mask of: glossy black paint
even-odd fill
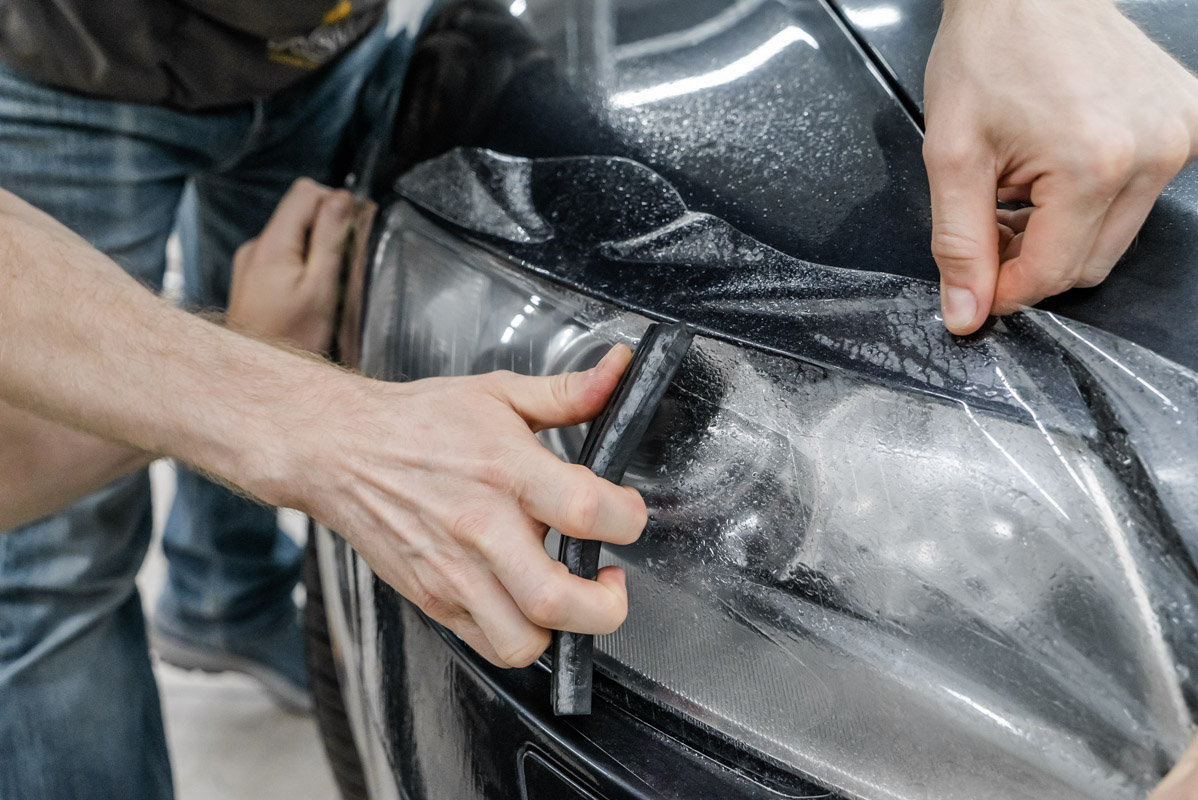
[[[1041,307],[1099,327],[1138,343],[1194,370],[1198,363],[1198,165],[1191,165],[1169,184],[1130,251],[1100,288],[1075,290],[1041,303]],[[834,4],[873,56],[899,95],[909,99],[918,114],[923,108],[923,71],[940,21],[941,0],[834,0]],[[1190,69],[1198,71],[1198,4],[1168,0],[1119,0],[1118,7],[1154,40]]]
[[[416,162],[462,144],[524,156],[610,155],[631,158],[662,174],[689,209],[710,213],[789,256],[820,264],[934,280],[937,272],[928,252],[930,221],[919,125],[923,63],[937,24],[939,0],[835,0],[772,0],[734,4],[724,0],[650,0],[636,3],[601,0],[532,0],[520,21],[501,6],[470,0],[446,6],[417,46],[407,83],[389,179]],[[708,798],[759,800],[821,793],[653,709],[639,708],[609,683],[599,680],[592,717],[555,719],[548,710],[549,673],[540,668],[504,672],[491,668],[376,581],[380,660],[388,670],[376,716],[391,752],[396,779],[409,800]],[[1130,255],[1106,285],[1051,301],[1051,308],[1131,339],[1192,368],[1198,368],[1198,271],[1191,268],[1198,249],[1198,169],[1189,169],[1169,188]],[[1191,66],[1198,64],[1198,10],[1178,2],[1140,0],[1128,7]],[[602,197],[579,190],[567,244],[581,251],[596,244],[585,220],[626,209],[630,217],[653,217],[631,185]],[[741,76],[639,106],[621,105],[619,94],[712,74],[743,61],[772,41],[789,42]],[[643,308],[662,295],[686,298],[695,276],[662,269],[639,285],[631,281],[625,301]],[[572,279],[596,288],[606,281],[601,261],[581,261]],[[860,22],[879,8],[894,9],[872,17],[894,21],[871,27]],[[735,321],[750,332],[755,320],[747,311]],[[780,276],[772,290],[786,291]]]
[[[564,784],[585,800],[777,800],[807,795],[828,796],[817,787],[753,764],[732,765],[702,754],[656,726],[653,709],[638,709],[623,697],[612,703],[609,684],[599,683],[591,715],[584,717],[554,717],[548,710],[549,673],[539,666],[507,671],[492,667],[379,582],[376,589],[380,662],[389,665],[379,720],[389,732],[396,777],[404,797],[414,800],[512,800],[516,799],[573,800],[569,794],[545,794]],[[550,767],[528,775],[529,754]]]
[[[699,21],[693,2],[639,4],[626,12],[617,5],[544,2],[523,15],[532,30],[510,19],[483,22],[478,4],[463,5],[457,29],[486,29],[478,37],[496,43],[486,52],[474,52],[480,74],[512,69],[512,78],[494,95],[475,99],[473,87],[423,87],[426,96],[438,96],[440,104],[494,109],[486,118],[463,114],[460,125],[435,130],[436,142],[414,141],[432,102],[413,102],[401,151],[416,151],[426,158],[461,143],[524,156],[619,155],[644,163],[670,180],[691,208],[721,216],[741,230],[784,251],[820,263],[931,277],[922,230],[931,224],[917,128],[842,28],[837,17],[817,1],[753,3],[753,9],[735,12],[732,24],[692,52],[620,56],[620,67],[604,68],[614,52],[599,52],[618,29],[622,38],[606,46],[608,51],[635,46],[646,33],[662,34],[663,26]],[[802,33],[744,78],[648,106],[617,108],[618,94],[655,81],[680,80],[717,70],[755,53],[786,30]],[[487,61],[499,49],[513,52],[505,68]],[[461,57],[460,48],[444,46],[444,60]],[[429,63],[433,55],[418,49],[416,60]],[[605,7],[611,12],[603,23],[595,21]],[[879,236],[879,222],[885,220],[886,238]]]
[[[717,4],[667,0],[626,4],[602,0],[533,0],[519,22],[478,1],[450,6],[435,24],[440,27],[415,56],[399,151],[402,166],[463,144],[524,156],[619,155],[641,162],[667,178],[691,209],[715,214],[754,238],[795,257],[820,264],[937,280],[929,249],[931,223],[919,120],[923,64],[938,22],[937,0],[897,0],[891,3],[759,0]],[[1192,368],[1198,368],[1198,268],[1198,164],[1185,170],[1167,190],[1131,251],[1105,284],[1047,301],[1043,306],[1117,334]],[[1190,66],[1198,66],[1198,6],[1164,1],[1126,3],[1126,9]],[[629,106],[630,92],[689,81],[692,89],[658,101]]]
[[[941,19],[943,0],[831,0],[831,4],[855,31],[887,75],[918,108],[922,110],[924,68]],[[1192,70],[1198,66],[1198,4],[1173,0],[1116,0],[1116,5],[1151,38]]]

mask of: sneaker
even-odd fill
[[[294,609],[274,625],[262,627],[257,635],[231,631],[220,624],[180,622],[164,612],[160,607],[153,616],[149,631],[151,647],[162,661],[179,668],[214,673],[230,671],[246,674],[260,683],[277,706],[290,713],[307,714],[312,711],[312,702],[308,686],[302,630]]]

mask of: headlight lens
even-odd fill
[[[1060,418],[1043,394],[1020,391],[1034,383],[1017,361],[995,365],[1001,381],[1030,414],[1022,418],[699,336],[627,476],[650,505],[650,525],[636,546],[607,549],[605,559],[627,570],[631,613],[622,629],[596,643],[601,670],[629,689],[785,767],[861,798],[1116,798],[1142,796],[1183,750],[1190,734],[1192,681],[1174,655],[1177,637],[1193,639],[1196,591],[1191,568],[1152,543],[1155,526],[1131,495],[1137,490],[1098,453],[1093,429],[1042,422]],[[388,380],[471,374],[500,369],[540,375],[590,366],[612,342],[634,343],[650,320],[562,288],[454,237],[402,203],[389,209],[367,310],[362,368]],[[577,429],[544,433],[544,443],[564,458],[574,457],[583,437]]]

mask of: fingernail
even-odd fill
[[[953,331],[967,329],[971,326],[977,311],[977,302],[972,292],[967,289],[955,287],[943,287],[941,292],[943,317],[946,328]]]

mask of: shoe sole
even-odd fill
[[[297,688],[289,681],[274,671],[250,659],[219,650],[207,648],[180,641],[158,631],[150,630],[150,645],[162,661],[184,670],[217,673],[229,671],[245,674],[259,682],[274,702],[282,709],[290,713],[305,715],[312,712],[312,701],[309,693]]]

